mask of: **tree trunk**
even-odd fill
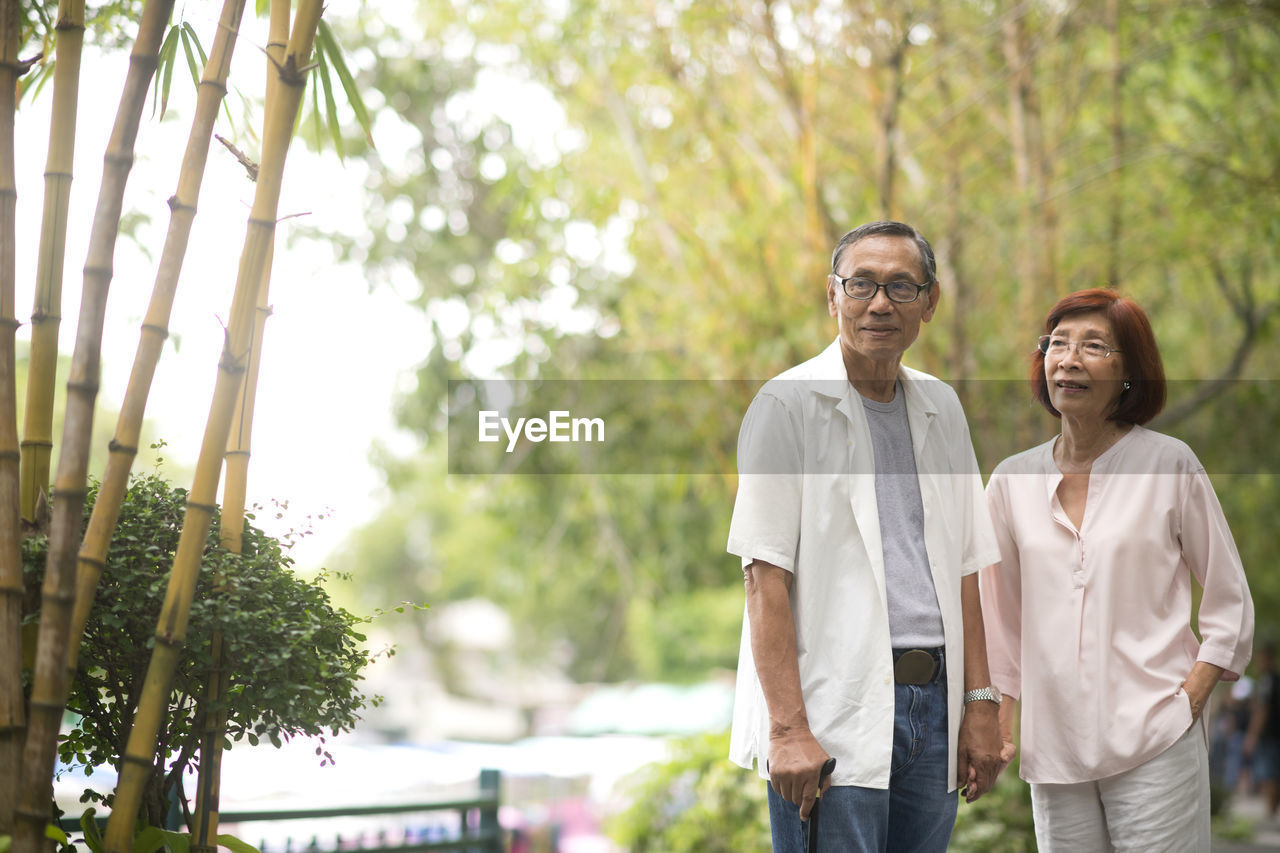
[[[1039,328],[1040,314],[1044,307],[1042,270],[1039,263],[1042,256],[1036,242],[1038,212],[1036,203],[1038,178],[1039,112],[1032,71],[1032,58],[1023,15],[1012,15],[1003,24],[1003,48],[1007,66],[1011,138],[1015,185],[1014,201],[1019,226],[1013,235],[1015,243],[1015,268],[1018,287],[1017,329],[1035,330]],[[1018,446],[1027,445],[1034,430],[1034,413],[1027,409],[1014,421],[1015,439]]]
[[[895,182],[898,166],[896,140],[898,118],[904,82],[905,66],[905,55],[909,44],[905,34],[887,59],[889,81],[885,88],[882,102],[878,105],[877,112],[879,120],[877,137],[878,167],[877,182],[881,219],[897,219],[895,191]]]
[[[1123,204],[1125,195],[1123,166],[1125,153],[1125,136],[1123,106],[1123,89],[1125,72],[1122,62],[1122,46],[1120,28],[1119,0],[1107,0],[1106,23],[1110,40],[1112,65],[1110,82],[1111,92],[1111,127],[1112,167],[1109,172],[1110,186],[1107,280],[1112,287],[1117,286],[1120,281],[1121,249],[1123,237]]]
[[[90,236],[75,348],[73,352],[44,583],[42,591],[41,616],[31,699],[31,712],[22,761],[22,790],[14,841],[15,853],[32,853],[49,845],[43,831],[48,820],[57,742],[67,691],[66,665],[69,628],[75,589],[76,550],[81,540],[82,519],[94,409],[99,381],[101,340],[116,237],[118,233],[125,184],[132,165],[135,138],[173,0],[147,0],[105,160],[103,178]]]
[[[132,847],[133,829],[148,768],[152,765],[158,729],[165,713],[172,678],[185,636],[204,544],[211,523],[223,459],[248,358],[263,277],[273,239],[286,156],[303,90],[322,8],[319,0],[303,0],[297,13],[284,62],[278,66],[279,82],[268,92],[262,141],[262,161],[238,274],[223,353],[182,530],[157,631],[156,642],[121,766],[120,780],[104,840],[106,853],[128,853]]]

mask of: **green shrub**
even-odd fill
[[[766,788],[756,773],[738,768],[727,760],[729,736],[725,733],[687,738],[673,742],[670,761],[645,767],[634,776],[629,792],[633,804],[610,822],[609,829],[612,839],[631,853],[765,853],[771,849]],[[1004,772],[994,789],[973,804],[960,803],[949,851],[982,851],[986,853],[1031,853],[1036,850],[1028,785],[1017,777],[1016,762]]]
[[[182,655],[173,680],[166,717],[159,732],[155,763],[144,803],[144,818],[153,825],[162,825],[168,804],[181,789],[181,772],[196,762],[213,633],[221,628],[231,687],[224,702],[228,716],[226,746],[243,739],[254,745],[264,738],[276,745],[293,736],[322,736],[352,729],[362,708],[381,699],[364,697],[356,686],[369,659],[356,626],[366,621],[332,605],[323,585],[325,573],[308,581],[291,571],[293,561],[279,542],[246,521],[241,556],[219,548],[219,525],[216,516],[207,542]],[[183,522],[187,493],[153,474],[131,479],[86,630],[67,704],[75,722],[59,743],[59,757],[65,764],[92,767],[117,763],[125,745],[155,639],[156,628]],[[39,587],[44,571],[48,543],[42,534],[24,540],[24,579],[29,591]],[[87,789],[81,800],[103,800],[108,806],[113,798]],[[214,576],[221,572],[226,590],[213,595]],[[92,487],[85,508],[86,523],[98,491]],[[330,759],[322,744],[316,748],[321,762]],[[37,622],[39,613],[28,613],[25,621]]]
[[[632,779],[630,793],[634,805],[609,822],[610,837],[632,853],[767,853],[771,849],[765,783],[753,772],[744,770],[728,762],[728,733],[703,735],[672,741],[671,760],[644,768]]]
[[[1033,853],[1037,850],[1035,838],[1029,785],[1018,777],[1018,760],[1015,756],[1013,763],[1002,773],[993,789],[974,803],[960,802],[956,822],[948,848],[949,853]]]

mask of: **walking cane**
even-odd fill
[[[807,822],[807,853],[818,853],[818,830],[817,825],[823,788],[823,784],[828,776],[833,772],[836,765],[836,758],[830,757],[821,768],[816,797]]]

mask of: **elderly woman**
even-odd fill
[[[1051,309],[1032,361],[1034,396],[1062,425],[1055,439],[1004,460],[991,475],[987,494],[1000,545],[1001,563],[982,571],[981,584],[992,680],[1005,697],[1001,710],[1005,762],[1011,760],[1014,700],[1021,699],[1021,774],[1031,785],[1037,841],[1041,851],[1204,851],[1210,848],[1208,759],[1202,711],[1218,680],[1236,680],[1250,658],[1254,611],[1237,549],[1205,469],[1185,443],[1142,427],[1163,408],[1166,380],[1150,323],[1139,305],[1109,289],[1091,289],[1068,295]],[[1192,575],[1203,588],[1198,639],[1191,629]]]

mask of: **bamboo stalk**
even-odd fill
[[[85,26],[85,0],[60,0],[56,28],[56,58],[51,123],[45,175],[45,193],[37,270],[21,453],[21,516],[35,521],[37,501],[49,484],[53,418],[65,248],[77,122],[80,68]]]
[[[105,472],[80,551],[76,579],[76,595],[67,654],[68,679],[75,673],[80,641],[88,620],[139,444],[145,409],[154,376],[168,333],[168,325],[192,228],[214,126],[224,96],[232,57],[246,0],[225,0],[216,34],[198,89],[196,108],[175,194],[170,200],[171,219],[129,381],[109,451]]]
[[[168,325],[195,214],[215,122],[226,91],[226,84],[246,0],[226,0],[198,89],[196,108],[176,191],[170,200],[171,220],[129,382],[108,456],[106,470],[79,555],[75,597],[67,659],[68,679],[74,678],[80,645],[124,497],[140,438],[144,411],[155,372],[168,332]]]
[[[203,724],[195,811],[192,830],[192,853],[212,853],[216,852],[220,807],[220,773],[228,715],[225,703],[230,687],[229,669],[226,665],[223,634],[219,627],[211,637],[210,672],[203,709]],[[221,546],[232,553],[242,553],[242,546],[253,413],[261,355],[261,344],[269,311],[267,303],[274,245],[273,241],[258,290],[258,305],[248,367],[224,462],[226,467],[221,522]],[[289,0],[271,0],[266,54],[275,63],[283,63],[289,32]],[[279,78],[268,71],[265,89],[269,94]],[[223,579],[220,575],[214,582],[215,596],[223,591]],[[279,96],[268,94],[267,101]]]
[[[76,550],[81,540],[82,517],[95,401],[99,384],[101,340],[116,237],[141,114],[158,59],[158,53],[174,0],[147,0],[104,162],[104,172],[90,235],[76,339],[67,387],[67,398],[53,506],[28,728],[23,755],[20,800],[17,810],[13,849],[17,853],[35,853],[47,844],[44,833],[48,818],[57,740],[65,703],[68,634],[74,597]]]
[[[261,283],[248,364],[226,450],[220,537],[220,546],[233,554],[242,554],[253,416],[266,320],[271,313],[267,303],[273,251],[270,248]],[[192,835],[192,853],[211,853],[215,850],[219,815],[221,761],[227,721],[225,698],[229,689],[229,674],[225,663],[222,632],[220,628],[212,636],[210,674],[204,706],[204,728],[202,736],[196,811]],[[221,592],[224,580],[220,575],[214,578],[214,595]]]
[[[222,357],[182,530],[157,631],[156,642],[121,765],[120,779],[104,840],[106,853],[127,853],[131,850],[134,826],[180,648],[184,641],[203,548],[211,522],[223,458],[250,348],[260,287],[273,239],[284,167],[322,9],[320,0],[303,0],[296,16],[283,63],[278,64],[279,83],[268,92],[278,97],[266,104],[262,143],[262,158],[253,207],[246,232]]]
[[[225,703],[230,684],[222,631],[219,627],[211,637],[210,672],[202,713],[203,720],[196,802],[192,831],[192,853],[216,853],[220,813],[220,774],[228,715]],[[261,356],[262,340],[269,311],[267,304],[274,246],[273,240],[258,291],[258,305],[248,367],[224,462],[226,469],[221,520],[221,546],[232,553],[242,554],[243,533],[253,414]],[[276,64],[283,62],[289,34],[289,0],[271,0],[266,55]],[[273,101],[279,96],[270,94],[278,79],[270,62],[266,82],[267,100]],[[217,576],[214,583],[214,595],[222,593],[224,578]]]
[[[15,122],[17,81],[23,70],[18,58],[22,17],[21,0],[0,0],[0,650],[0,754],[0,806],[0,835],[12,833],[18,794],[18,775],[25,722],[21,673],[21,607],[23,591],[19,515],[19,452],[16,411],[16,354],[15,350],[16,230],[17,200],[15,165]]]

